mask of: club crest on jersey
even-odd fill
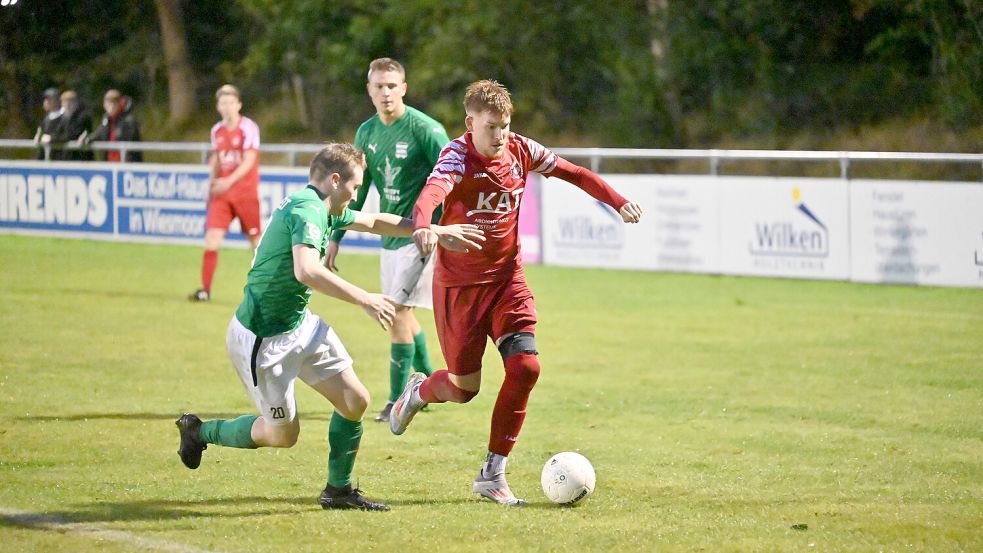
[[[520,201],[524,188],[519,188],[510,193],[500,192],[479,192],[476,208],[465,213],[468,217],[480,213],[505,215],[509,214],[518,209]]]
[[[522,177],[522,174],[521,169],[518,164],[513,164],[511,168],[510,173],[512,177],[518,179]]]
[[[312,223],[308,222],[305,225],[307,234],[310,238],[316,242],[320,242],[322,233],[320,228],[316,225]]]
[[[404,142],[397,142],[395,145],[395,156],[399,159],[406,158],[408,154],[408,143]]]

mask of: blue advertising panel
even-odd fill
[[[0,232],[27,232],[78,237],[109,238],[137,241],[200,244],[204,237],[209,183],[207,167],[197,165],[130,164],[108,163],[62,163],[0,160]],[[259,188],[261,220],[265,222],[284,197],[308,184],[307,170],[293,168],[266,168],[261,170]],[[371,234],[352,232],[345,237],[345,248],[379,248],[380,238]],[[233,221],[227,237],[232,244],[247,245],[246,237],[240,231],[238,221]]]
[[[0,171],[0,228],[16,228],[60,232],[112,234],[114,230],[113,172],[107,170],[71,169],[43,169],[28,167],[3,167]]]

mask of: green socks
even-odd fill
[[[389,401],[394,402],[402,392],[408,380],[414,358],[415,344],[401,344],[391,343],[390,366],[390,392]]]
[[[251,429],[254,422],[258,417],[253,415],[244,415],[235,419],[227,420],[213,420],[202,422],[200,430],[200,438],[207,443],[237,448],[254,449],[258,447],[251,438]]]
[[[335,411],[332,416],[329,426],[328,438],[329,444],[328,477],[328,485],[335,487],[344,487],[351,484],[351,477],[362,434],[362,422],[347,420]]]
[[[413,359],[413,365],[416,370],[428,376],[432,374],[433,370],[428,353],[426,341],[426,336],[422,330],[414,336],[414,341],[415,351]]]

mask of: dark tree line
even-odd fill
[[[121,88],[143,106],[167,107],[172,128],[196,114],[210,114],[213,90],[224,81],[239,84],[251,106],[264,106],[275,113],[282,134],[348,137],[371,110],[364,96],[365,69],[370,59],[388,55],[402,60],[409,70],[410,101],[460,131],[462,87],[476,78],[494,77],[514,92],[521,129],[568,144],[579,142],[641,147],[701,146],[734,136],[777,136],[794,131],[827,132],[831,129],[913,117],[932,117],[957,131],[983,124],[983,3],[973,0],[632,0],[437,2],[425,0],[241,0],[237,2],[145,0],[66,3],[23,0],[0,11],[0,117],[7,136],[26,136],[39,117],[39,92],[49,86],[70,87],[93,99],[109,88]]]

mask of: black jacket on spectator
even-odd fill
[[[139,125],[132,113],[132,101],[131,97],[123,96],[120,101],[121,110],[115,115],[104,114],[100,127],[90,136],[89,141],[141,141]],[[125,162],[139,162],[143,161],[142,151],[129,150],[126,154]],[[115,150],[104,151],[101,157],[107,161],[120,161],[120,152]]]
[[[76,141],[80,136],[89,131],[91,127],[91,118],[88,110],[81,106],[69,115],[64,115],[59,119],[59,123],[51,134],[52,150],[52,160],[93,160],[92,152],[87,150],[72,150],[61,148],[65,143]]]
[[[46,134],[52,136],[56,134],[56,130],[60,123],[62,116],[61,112],[56,111],[51,113],[46,113],[38,126],[37,136]],[[37,159],[44,160],[45,158],[44,147],[38,149]]]

